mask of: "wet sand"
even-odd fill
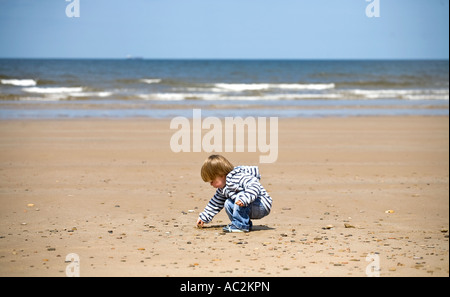
[[[290,119],[279,122],[279,158],[275,164],[261,164],[262,183],[274,199],[272,214],[254,223],[255,231],[244,234],[224,234],[221,229],[229,220],[223,210],[204,230],[195,228],[196,220],[215,190],[200,179],[200,167],[208,153],[172,153],[169,143],[174,131],[169,129],[169,120],[126,119],[122,120],[13,120],[0,122],[0,276],[66,276],[66,254],[75,253],[80,257],[80,276],[344,276],[365,277],[371,254],[379,257],[380,276],[449,276],[449,244],[448,240],[449,210],[449,117],[359,117],[354,118]],[[225,153],[226,157],[236,165],[258,165],[260,153]]]

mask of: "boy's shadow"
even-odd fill
[[[271,230],[275,230],[277,229],[264,225],[254,225],[251,231],[252,232],[262,231]],[[201,229],[209,230],[224,231],[222,230],[226,225],[210,225],[206,226],[206,225]]]

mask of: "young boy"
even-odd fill
[[[204,163],[201,170],[201,175],[203,180],[210,183],[217,191],[197,220],[197,227],[203,227],[205,223],[209,223],[224,207],[231,223],[223,229],[226,232],[249,232],[252,228],[252,223],[251,219],[261,219],[269,214],[272,206],[272,199],[260,183],[259,181],[261,177],[257,166],[242,166],[234,167],[225,157],[218,155],[211,155]]]

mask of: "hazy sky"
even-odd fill
[[[69,18],[66,14],[66,7],[71,3],[64,0],[0,0],[0,57],[89,58],[123,58],[129,55],[151,58],[227,58],[315,59],[449,59],[449,0],[379,0],[380,17],[368,18],[365,9],[371,3],[364,0],[80,0],[80,18]]]

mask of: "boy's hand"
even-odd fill
[[[243,202],[239,200],[234,204],[236,204],[241,207],[244,207],[245,206]]]
[[[203,228],[204,224],[204,222],[199,218],[198,217],[197,224],[198,229],[199,228]]]

